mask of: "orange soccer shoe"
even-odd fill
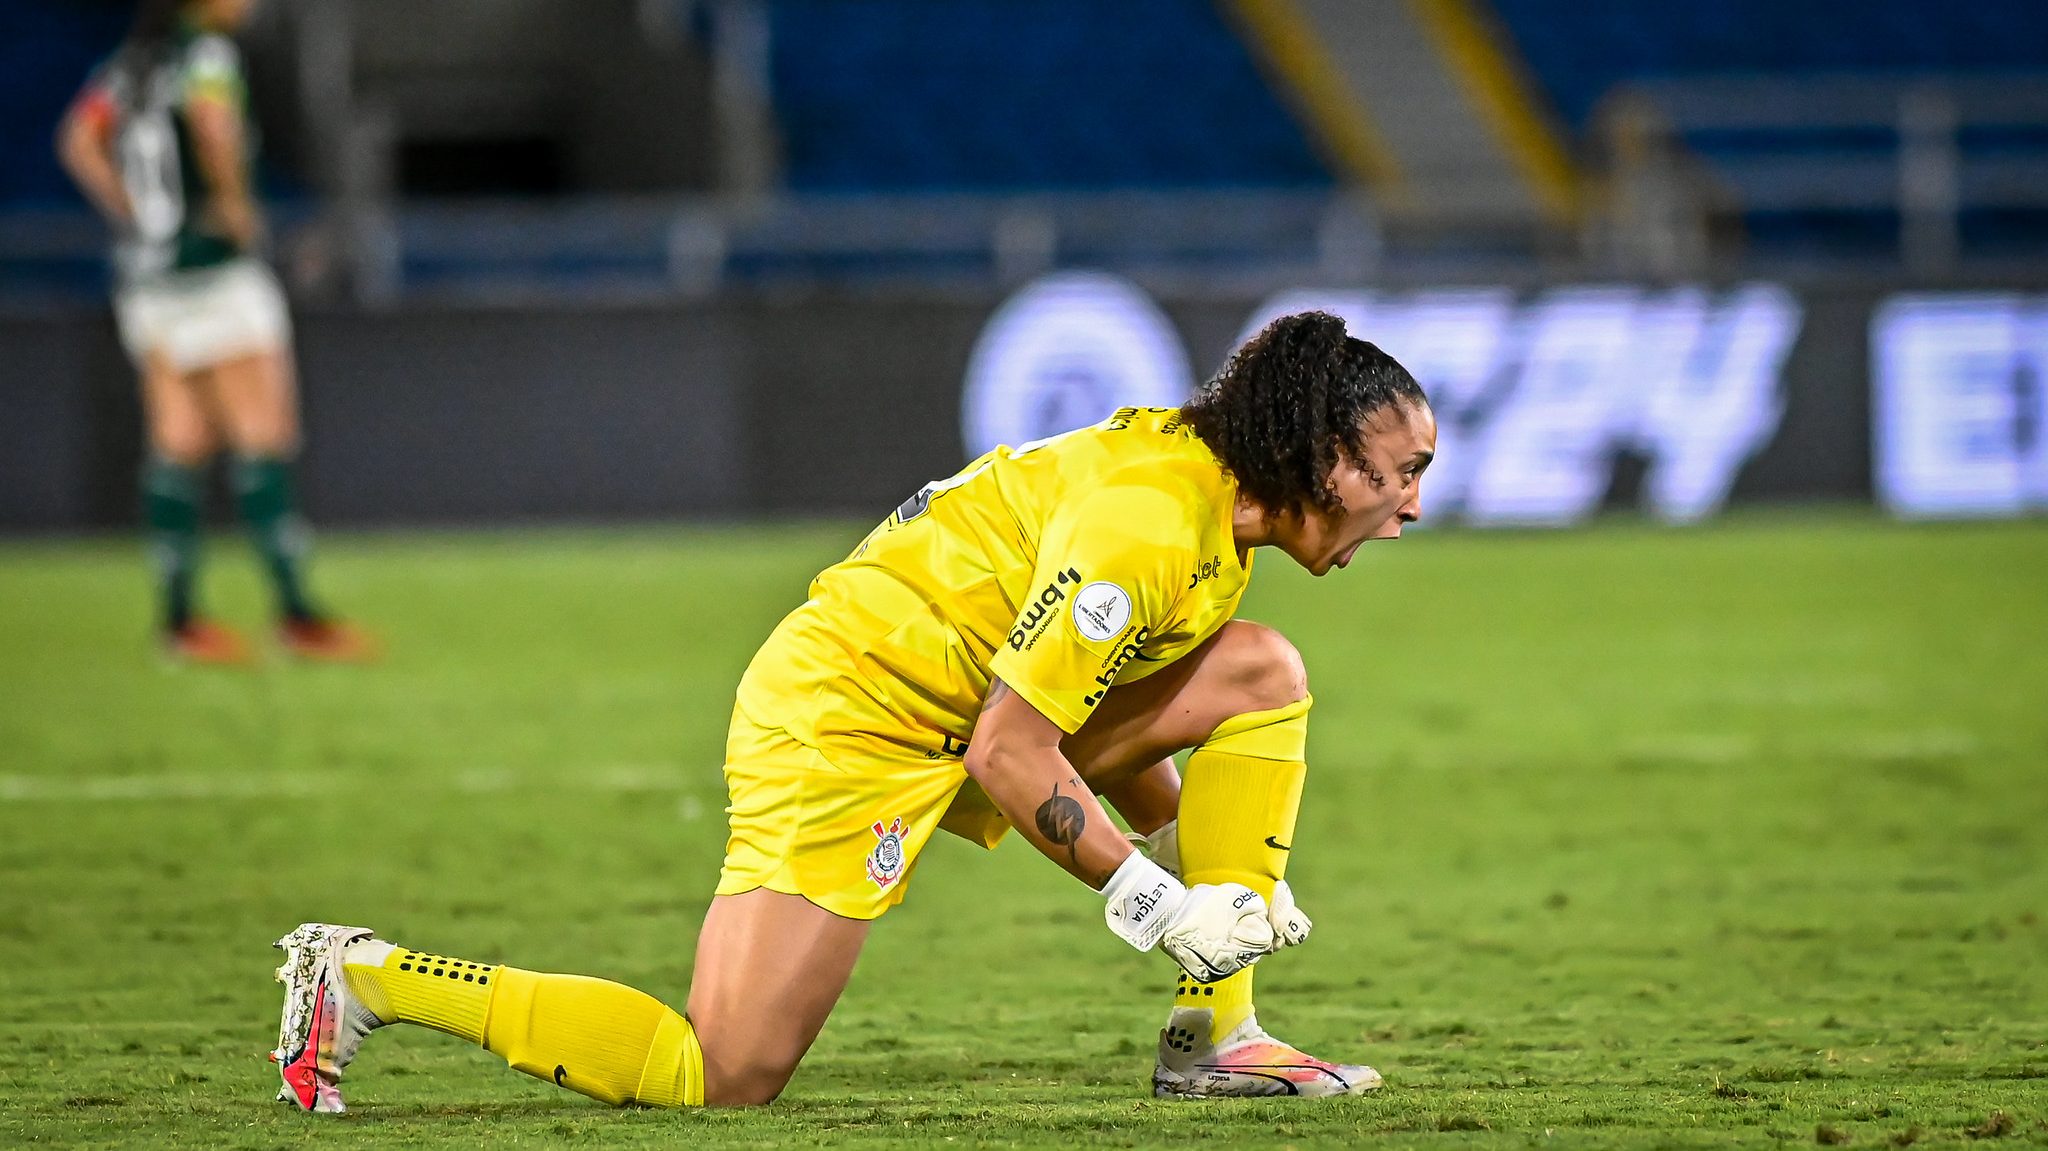
[[[378,645],[368,633],[359,628],[339,620],[317,617],[288,618],[280,622],[277,633],[279,644],[288,654],[298,659],[314,662],[343,663],[364,663],[374,661],[379,653]]]
[[[234,666],[250,663],[255,655],[248,643],[233,629],[209,620],[195,618],[163,633],[164,650],[171,659],[180,663],[221,666]]]

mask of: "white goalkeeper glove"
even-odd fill
[[[1313,926],[1312,920],[1298,908],[1287,882],[1277,881],[1274,897],[1268,904],[1269,918],[1275,941],[1274,949],[1301,944],[1306,940]],[[1178,849],[1177,819],[1168,822],[1148,836],[1130,833],[1125,837],[1156,864],[1176,878],[1181,876]]]
[[[1139,850],[1143,852],[1154,862],[1177,878],[1181,875],[1178,847],[1178,819],[1169,821],[1148,836],[1130,832],[1124,837]]]
[[[1233,883],[1186,886],[1140,852],[1133,851],[1104,886],[1107,926],[1142,952],[1160,946],[1197,982],[1213,983],[1251,965],[1277,947],[1265,900],[1249,887]]]
[[[1297,945],[1306,940],[1313,926],[1312,921],[1297,906],[1289,886],[1284,880],[1276,881],[1274,897],[1269,904],[1269,919],[1275,938],[1275,951],[1283,947]]]

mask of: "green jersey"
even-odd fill
[[[243,254],[238,245],[218,230],[211,211],[214,197],[198,165],[187,111],[198,98],[224,100],[244,124],[245,164],[253,161],[254,134],[248,123],[246,90],[238,51],[227,37],[181,26],[162,50],[141,69],[118,55],[95,71],[82,98],[112,134],[117,165],[132,208],[132,219],[118,240],[115,256],[119,280],[128,285],[174,273],[218,266]]]

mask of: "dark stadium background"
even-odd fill
[[[975,342],[1002,301],[1043,274],[1074,267],[1122,275],[1166,309],[1197,380],[1215,369],[1260,301],[1282,291],[1508,288],[1525,304],[1572,286],[1782,285],[1801,307],[1797,338],[1774,381],[1786,410],[1737,471],[1734,500],[1872,500],[1872,341],[1878,312],[1900,293],[1949,293],[2037,323],[2048,244],[2048,15],[2026,2],[1783,5],[1757,0],[1678,6],[1527,0],[1447,4],[1146,0],[1122,4],[801,0],[501,0],[484,9],[360,0],[273,3],[247,38],[282,263],[296,300],[311,439],[306,498],[323,523],[485,522],[873,512],[962,461],[960,395]],[[103,296],[101,233],[54,165],[49,128],[83,72],[119,38],[127,10],[112,0],[7,0],[0,12],[0,397],[0,531],[101,528],[130,521],[138,418]],[[2005,435],[2020,490],[1961,499],[1963,513],[2039,508],[2046,496],[2039,341],[2016,336],[1999,348],[2012,378],[2009,416],[1931,433],[1971,444]],[[1616,442],[1607,504],[1632,503],[1641,455]],[[1939,367],[1914,369],[1931,396],[1950,386]],[[1096,386],[1114,396],[1117,369],[1095,364]]]

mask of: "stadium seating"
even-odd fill
[[[1330,179],[1296,124],[1257,71],[1243,44],[1211,4],[1172,0],[1131,0],[1116,4],[1021,5],[1007,0],[960,0],[938,6],[922,0],[778,0],[772,5],[775,102],[786,149],[788,181],[796,190],[899,190],[1074,189],[1129,187],[1326,185]]]
[[[399,203],[389,235],[403,247],[390,278],[411,287],[459,286],[475,278],[658,294],[705,278],[683,265],[719,258],[726,277],[774,279],[788,268],[829,281],[843,265],[890,276],[988,279],[990,268],[1097,259],[1128,268],[1087,236],[1087,220],[1135,198],[1148,203],[1191,192],[1184,220],[1214,218],[1199,196],[1303,196],[1281,213],[1289,265],[1312,261],[1334,176],[1219,4],[1201,0],[1042,4],[1003,0],[763,0],[781,198],[698,244],[687,213],[604,200],[622,188],[660,201],[703,184],[605,176],[567,188],[553,235],[525,227],[480,234],[493,221]],[[1939,5],[1912,0],[1870,0],[1845,20],[1839,7],[1753,0],[1673,7],[1625,0],[1485,0],[1539,89],[1588,159],[1597,155],[1603,103],[1624,87],[1657,94],[1684,145],[1733,196],[1750,258],[1895,260],[1902,250],[1900,93],[1913,81],[2032,84],[2043,115],[1961,115],[1954,135],[1958,208],[1950,213],[1963,257],[2048,251],[2048,7],[2015,0]],[[117,0],[15,0],[0,7],[0,172],[0,291],[98,288],[98,240],[51,154],[50,130],[81,76],[118,39],[130,8]],[[959,202],[958,218],[875,255],[802,239],[892,208]],[[1519,248],[1502,257],[1452,228],[1432,232],[1418,257],[1392,232],[1373,235],[1398,260],[1471,250],[1495,269],[1532,258]],[[397,80],[362,77],[362,94],[418,134],[433,127],[393,93],[421,78],[395,64]],[[1726,116],[1715,85],[1752,85],[1735,102],[1790,92],[1764,117]],[[685,37],[716,39],[720,22],[679,0]],[[1242,269],[1258,238],[1218,242],[1216,266]],[[606,36],[653,35],[621,15]],[[669,134],[708,140],[719,126],[698,124]],[[289,172],[271,169],[263,182],[272,201]],[[1033,227],[1057,222],[1058,243],[1035,241]],[[659,149],[612,148],[605,155],[643,155]],[[704,112],[675,110],[669,128]]]
[[[1490,0],[1528,63],[1567,122],[1583,128],[1599,99],[1617,83],[1647,77],[1720,73],[2042,71],[2048,66],[2048,7],[2010,0],[1960,4],[1933,4],[1912,0],[1868,0],[1855,6],[1850,18],[1839,5],[1785,3],[1781,0],[1721,0],[1715,4],[1645,5],[1629,0]]]
[[[128,7],[113,3],[66,3],[61,0],[17,0],[0,6],[0,105],[9,111],[0,121],[0,205],[46,206],[75,203],[74,196],[50,149],[54,125],[86,74],[120,37],[128,21]]]
[[[1728,0],[1708,5],[1645,5],[1626,0],[1492,0],[1493,8],[1558,114],[1585,141],[1594,133],[1602,101],[1623,85],[1648,85],[1676,117],[1684,142],[1748,202],[1745,223],[1753,250],[1811,257],[1887,253],[1899,242],[1897,206],[1843,203],[1828,189],[1861,186],[1883,192],[1895,186],[1900,135],[1895,108],[1900,94],[1919,81],[2024,87],[2048,82],[2048,7],[2016,0],[1937,5],[1913,0],[1868,0],[1847,16],[1840,6],[1789,4],[1776,0]],[[1979,187],[2034,183],[2018,165],[2048,164],[2048,122],[1997,114],[1973,124],[1966,106],[1955,140],[1961,169],[1961,240],[1965,252],[2048,245],[2048,201],[1974,191]],[[1785,85],[1774,109],[1746,124],[1720,112],[1729,86],[1752,82]],[[1805,172],[1814,194],[1788,193],[1778,176],[1789,169]],[[1689,128],[1688,113],[1697,106],[1705,110]]]

